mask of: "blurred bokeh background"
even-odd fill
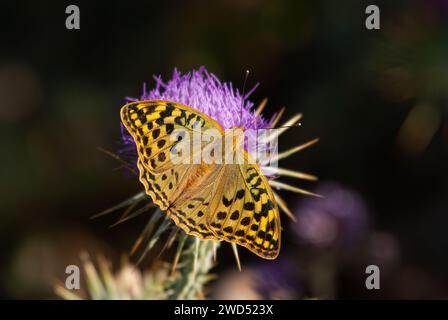
[[[285,149],[319,136],[319,144],[284,161],[281,166],[319,175],[319,182],[297,182],[300,186],[325,195],[324,199],[282,193],[298,218],[297,225],[283,216],[282,250],[278,261],[264,261],[245,250],[240,250],[243,272],[237,272],[230,246],[220,248],[218,265],[213,272],[219,276],[210,285],[208,296],[226,298],[448,298],[448,115],[448,2],[444,0],[350,1],[270,1],[266,0],[228,1],[129,1],[74,1],[70,2],[4,1],[0,4],[0,296],[4,298],[54,298],[52,283],[64,277],[65,265],[77,263],[80,251],[99,252],[116,262],[130,249],[149,215],[141,216],[114,228],[107,228],[115,219],[89,220],[90,216],[116,204],[141,190],[140,183],[97,147],[117,150],[120,136],[119,109],[127,96],[140,96],[143,82],[153,86],[153,73],[168,80],[175,66],[184,73],[203,65],[222,80],[241,88],[245,69],[252,71],[247,86],[261,83],[250,99],[256,103],[268,96],[268,116],[286,105],[285,119],[300,111],[304,114],[302,126],[290,129],[280,140],[280,149]],[[65,28],[65,7],[76,3],[81,9],[81,30],[71,32]],[[381,30],[365,29],[365,7],[376,3],[381,9]],[[365,267],[371,264],[379,265],[381,272],[381,290],[365,289]]]

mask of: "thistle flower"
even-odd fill
[[[153,100],[167,100],[187,105],[208,115],[215,120],[225,129],[240,125],[244,130],[253,129],[273,128],[282,116],[283,110],[267,121],[261,114],[267,102],[265,98],[255,111],[254,104],[247,99],[257,86],[255,86],[244,95],[230,83],[222,83],[217,77],[202,67],[187,74],[182,74],[174,69],[172,79],[165,83],[160,76],[154,77],[156,84],[154,89],[147,91],[144,84],[142,96],[138,98],[127,98],[128,101]],[[170,236],[163,247],[169,247],[178,239],[178,246],[172,268],[173,272],[175,270],[184,248],[182,243],[190,241],[191,237],[187,237],[166,217],[158,209],[157,214],[153,214],[143,232],[132,249],[133,254],[146,240],[147,244],[140,259],[151,249],[165,231],[171,230]],[[269,163],[282,159],[315,143],[317,139],[277,154],[268,162],[259,163],[262,170],[268,178],[287,176],[309,180],[317,180],[314,176],[300,172],[269,166]],[[202,256],[212,258],[218,245],[212,241],[200,241],[194,238],[196,249],[191,251],[192,269],[185,269],[183,285],[199,283],[198,293],[203,283],[196,278],[189,275],[197,275],[198,265],[198,255],[201,248],[205,249]],[[149,210],[151,205],[145,204],[138,208],[136,208],[149,198],[143,192],[98,215],[102,215],[121,208],[129,207],[117,223],[127,220]],[[122,148],[119,153],[132,161],[130,167],[134,169],[137,158],[136,146],[133,139],[126,130],[122,130]],[[289,190],[295,192],[313,195],[313,193],[304,190],[275,180],[269,179],[272,188]],[[302,117],[299,113],[268,137],[271,139],[275,139],[291,126],[295,126]],[[274,192],[279,207],[294,220],[294,217],[284,201],[278,194]],[[236,244],[232,244],[239,268],[240,266]],[[176,292],[183,292],[186,286],[180,286]],[[203,265],[212,266],[211,260]]]
[[[154,76],[156,83],[155,88],[149,91],[146,90],[146,84],[143,85],[143,92],[140,98],[127,98],[128,101],[159,100],[165,100],[172,101],[190,106],[197,110],[206,114],[215,120],[225,129],[229,129],[236,126],[240,126],[246,130],[247,138],[258,143],[257,149],[264,148],[264,144],[258,142],[256,135],[257,129],[271,128],[270,127],[274,119],[267,120],[258,112],[252,111],[254,104],[248,98],[258,85],[256,85],[244,95],[234,88],[232,83],[222,83],[215,75],[208,72],[204,67],[200,67],[198,70],[194,70],[190,73],[182,74],[175,68],[172,79],[165,83],[162,80],[160,76]],[[123,147],[122,152],[129,155],[133,153],[135,159],[137,157],[133,138],[129,134],[122,126],[122,137]],[[264,173],[269,175],[269,171]]]
[[[131,98],[126,98],[130,101],[149,100],[166,100],[181,103],[192,107],[208,115],[218,122],[225,129],[240,125],[246,129],[253,128],[263,128],[268,126],[270,122],[264,119],[260,114],[256,114],[252,111],[254,104],[247,99],[259,85],[256,85],[248,92],[244,96],[230,83],[222,83],[215,75],[208,72],[203,66],[198,69],[183,75],[175,68],[171,79],[166,84],[162,80],[160,76],[154,76],[156,83],[155,88],[146,92],[146,83],[143,87],[143,91],[142,95],[139,99]]]
[[[241,126],[250,133],[257,129],[275,128],[284,113],[283,108],[269,120],[263,117],[262,113],[267,103],[267,99],[263,100],[256,110],[254,104],[248,99],[258,86],[258,83],[244,95],[230,83],[222,82],[213,74],[208,72],[203,66],[189,73],[182,74],[175,68],[171,80],[165,83],[160,76],[154,76],[156,84],[154,89],[147,91],[146,84],[143,85],[143,94],[138,98],[127,97],[127,101],[152,100],[168,100],[184,104],[194,108],[208,115],[219,123],[225,130],[235,126]],[[268,167],[269,163],[260,163],[261,169],[267,177],[274,178],[281,176],[287,176],[295,178],[314,181],[317,177],[302,172],[276,167]],[[122,126],[122,153],[132,157],[136,163],[137,155],[134,140]],[[310,146],[318,141],[318,138],[277,154],[269,159],[270,163],[283,159]],[[273,140],[282,134],[290,127],[298,124],[303,114],[296,114],[271,134],[269,135],[269,139]],[[270,182],[272,187],[310,195],[317,195],[305,190],[271,179]],[[291,219],[295,219],[283,200],[277,193],[276,198],[279,205]]]

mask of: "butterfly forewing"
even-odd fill
[[[171,135],[176,130],[186,134],[199,127],[203,130],[210,128],[220,128],[219,124],[205,115],[194,111],[189,107],[167,101],[156,100],[152,101],[144,101],[127,104],[121,110],[121,120],[125,127],[135,140],[138,156],[138,166],[140,174],[140,180],[145,186],[146,191],[152,199],[162,210],[166,210],[182,190],[180,186],[191,173],[193,165],[181,163],[175,163],[171,158],[171,151],[183,140],[173,140]]]

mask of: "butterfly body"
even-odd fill
[[[280,219],[276,201],[268,181],[261,171],[259,167],[238,141],[244,129],[240,127],[234,127],[226,131],[212,118],[188,106],[164,100],[131,102],[121,109],[121,121],[134,139],[138,154],[137,166],[139,170],[139,176],[147,194],[176,224],[188,234],[203,239],[233,242],[245,247],[261,257],[268,259],[276,259],[280,248]],[[173,151],[182,144],[182,139],[172,139],[173,133],[178,129],[194,136],[196,131],[214,129],[223,140],[231,142],[231,154],[243,160],[229,163],[225,161],[192,161],[199,151],[190,148],[191,154],[182,155],[189,161],[178,162],[173,161]],[[202,149],[211,148],[216,141],[201,141]],[[223,153],[229,145],[221,145]]]

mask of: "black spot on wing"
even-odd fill
[[[153,139],[157,139],[159,137],[160,133],[160,129],[156,129],[152,131],[152,135]]]
[[[223,203],[225,207],[229,207],[232,203],[233,202],[231,198],[230,200],[228,199],[224,196],[223,195],[222,202]]]
[[[244,205],[244,210],[251,211],[253,211],[255,207],[254,203],[252,202],[246,202]]]
[[[239,216],[239,212],[240,211],[236,210],[230,215],[230,219],[233,220],[238,220]]]
[[[249,225],[250,221],[251,221],[250,217],[244,217],[240,222],[241,225],[245,226]]]

